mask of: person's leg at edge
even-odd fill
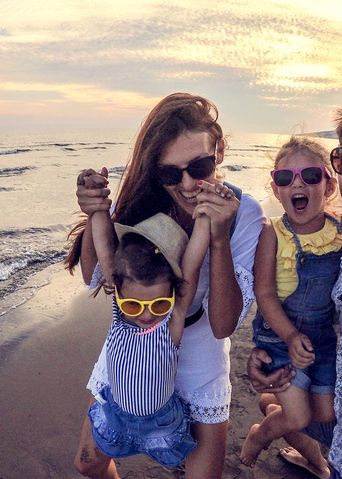
[[[92,479],[120,479],[114,461],[100,452],[94,442],[92,435],[90,422],[88,417],[86,417],[82,427],[80,440],[74,463],[76,470],[81,474]],[[92,400],[90,406],[94,401]]]
[[[226,422],[215,424],[207,424],[196,422],[192,425],[192,433],[198,444],[188,457],[185,464],[185,479],[221,479],[222,475],[226,449],[228,431],[229,425],[227,420]]]
[[[242,463],[248,466],[253,467],[260,452],[270,444],[274,440],[294,431],[299,431],[305,427],[310,421],[311,417],[311,412],[308,392],[296,386],[292,386],[285,391],[278,394],[277,398],[280,403],[281,407],[274,408],[264,419],[260,424],[254,424],[251,428],[243,445],[240,457]]]
[[[285,461],[303,468],[307,470],[321,479],[328,479],[330,475],[330,470],[327,461],[322,454],[320,446],[318,442],[304,433],[302,432],[292,432],[284,436],[284,438],[290,447],[287,447],[280,449],[279,454]],[[280,407],[274,394],[261,394],[259,404],[260,410],[265,416],[274,410]]]

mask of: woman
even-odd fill
[[[175,93],[164,98],[149,114],[138,135],[131,159],[125,172],[115,205],[113,221],[133,225],[159,212],[167,213],[191,236],[193,225],[192,213],[199,202],[204,203],[210,222],[210,247],[201,269],[199,283],[194,300],[189,310],[180,353],[176,385],[177,392],[190,406],[193,423],[192,432],[199,445],[190,455],[185,464],[187,478],[218,479],[222,474],[227,436],[231,388],[229,378],[229,361],[230,337],[239,322],[246,314],[253,300],[252,273],[255,250],[263,222],[262,211],[257,202],[248,195],[243,194],[238,201],[241,191],[230,184],[228,199],[221,195],[222,187],[216,167],[223,161],[225,144],[221,127],[217,122],[218,113],[216,107],[204,98],[184,93]],[[79,176],[77,193],[81,210],[88,215],[99,210],[107,210],[110,205],[106,178],[88,169]],[[100,278],[91,232],[91,217],[89,217],[82,238],[80,234],[68,259],[71,269],[80,255],[83,275],[86,283],[96,287]],[[94,467],[81,460],[87,453],[96,456],[96,452],[89,452],[89,443],[84,447],[89,437],[89,425],[86,419],[83,429],[80,447],[76,459],[76,466],[80,472],[91,477],[117,478],[114,464],[101,456]],[[94,395],[107,381],[106,363],[103,349],[88,385]],[[97,189],[87,189],[87,179],[91,175],[98,185]]]

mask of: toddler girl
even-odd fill
[[[312,421],[329,422],[334,416],[333,405],[336,353],[336,336],[333,325],[334,307],[331,297],[332,288],[337,278],[342,250],[342,239],[340,223],[325,212],[327,199],[335,193],[336,181],[332,176],[329,161],[329,155],[319,143],[311,139],[292,137],[280,150],[276,158],[271,183],[274,194],[285,210],[283,217],[271,219],[271,223],[266,225],[260,238],[255,265],[255,291],[258,309],[253,325],[254,339],[256,346],[267,351],[273,362],[265,367],[268,373],[292,363],[296,373],[291,385],[286,391],[276,394],[280,407],[272,406],[262,423],[252,426],[242,448],[241,461],[248,466],[253,466],[261,450],[269,445],[272,440],[294,431],[302,430]]]
[[[209,245],[209,219],[200,213],[200,205],[194,213],[197,217],[190,241],[182,228],[167,215],[160,213],[132,227],[115,223],[115,230],[119,243],[115,251],[113,244],[113,227],[108,212],[95,212],[92,217],[92,229],[95,248],[107,285],[113,287],[113,322],[106,339],[106,354],[109,382],[96,397],[96,401],[89,411],[92,433],[90,457],[102,454],[108,457],[107,464],[108,472],[111,466],[110,459],[145,453],[164,466],[175,466],[181,463],[197,444],[190,434],[190,418],[187,406],[174,391],[178,354],[186,312],[196,290],[199,270]]]

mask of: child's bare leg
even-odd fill
[[[335,420],[334,401],[334,394],[310,394],[310,401],[312,412],[314,422],[315,421],[325,423],[330,422]]]
[[[318,442],[305,434],[301,432],[292,432],[284,436],[284,438],[290,447],[286,447],[280,450],[279,454],[285,461],[303,468],[315,475],[320,479],[328,479],[330,476],[330,471],[328,463],[322,454],[320,446]],[[277,398],[272,394],[262,394],[259,401],[260,408],[264,415],[268,414],[280,407],[277,403]]]
[[[116,469],[114,461],[110,458],[102,454],[97,448],[92,437],[91,428],[89,419],[86,417],[82,428],[79,446],[74,461],[74,465],[78,472],[83,475],[92,479],[120,479]]]
[[[260,424],[256,424],[252,426],[243,445],[240,457],[242,463],[251,467],[253,467],[259,454],[263,448],[267,447],[274,439],[281,437],[293,431],[300,431],[309,423],[311,416],[309,401],[307,392],[292,385],[290,388],[283,392],[278,394],[277,398],[282,407],[270,408],[271,411]]]

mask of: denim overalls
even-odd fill
[[[333,325],[333,321],[335,312],[331,294],[334,284],[337,279],[340,267],[340,258],[342,254],[342,249],[336,252],[332,252],[318,256],[311,253],[304,253],[297,235],[289,223],[287,216],[285,213],[282,219],[285,226],[292,234],[292,238],[296,246],[296,267],[298,278],[298,288],[282,302],[282,307],[287,316],[293,323],[298,331],[308,336],[312,343],[315,354],[315,363],[303,369],[296,368],[296,375],[291,384],[314,393],[323,394],[333,393],[336,376],[336,335]],[[265,371],[270,372],[291,363],[287,345],[272,330],[258,310],[253,322],[253,338],[257,347],[265,350],[272,358],[272,363],[264,367]],[[337,227],[339,232],[342,233],[342,225],[334,218],[326,215]]]

